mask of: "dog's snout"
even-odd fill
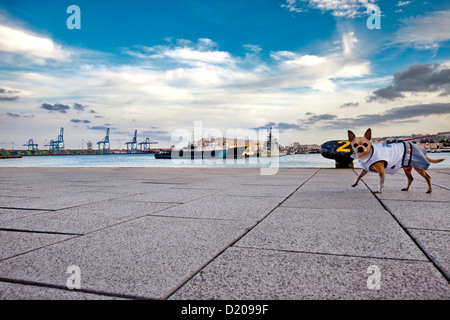
[[[364,148],[361,146],[357,148],[357,152],[360,153],[364,152]]]

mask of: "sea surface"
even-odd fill
[[[266,167],[277,168],[334,168],[335,164],[334,160],[326,159],[320,154],[302,154],[290,155],[274,158],[253,158],[231,159],[194,159],[196,160],[155,159],[154,154],[114,154],[110,155],[82,155],[26,156],[22,158],[12,159],[0,159],[0,167],[182,167],[229,168],[262,168]],[[432,164],[429,168],[450,168],[450,153],[429,153],[428,157],[435,159],[443,158],[447,160],[438,164]],[[360,168],[358,161],[354,160],[354,168]]]

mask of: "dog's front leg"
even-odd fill
[[[385,168],[382,162],[377,162],[371,166],[371,169],[373,169],[379,174],[380,182],[379,186],[379,190],[378,190],[373,193],[382,193],[382,189],[384,188],[385,174]]]
[[[357,178],[355,182],[352,186],[352,187],[356,187],[361,179],[361,178],[365,176],[368,172],[363,169]]]

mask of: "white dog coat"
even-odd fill
[[[384,162],[385,172],[389,174],[395,174],[400,168],[405,167],[414,166],[414,167],[426,170],[430,164],[426,158],[426,150],[414,144],[407,142],[400,142],[402,143],[382,144],[372,144],[372,153],[363,158],[358,158],[360,164],[364,170],[369,172],[372,165],[377,162]]]

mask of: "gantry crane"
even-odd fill
[[[57,138],[57,140],[50,140],[50,144],[44,146],[50,146],[52,153],[56,154],[60,154],[62,149],[63,154],[65,149],[64,145],[64,141],[63,137],[64,129],[62,126],[60,129],[60,134]]]
[[[135,130],[134,136],[132,140],[128,142],[124,143],[127,145],[127,153],[137,153],[137,130]]]
[[[23,145],[23,146],[27,146],[29,151],[37,151],[38,149],[38,144],[35,144],[33,140],[34,139],[29,139],[28,143]]]
[[[150,140],[149,138],[146,138],[146,140],[142,142],[139,143],[140,147],[140,151],[143,152],[144,152],[150,149],[151,148],[151,144],[157,144],[158,142]]]
[[[99,154],[101,153],[105,154],[109,154],[110,152],[110,144],[109,133],[110,129],[108,128],[107,127],[106,135],[104,139],[98,142],[97,142],[99,150]]]

